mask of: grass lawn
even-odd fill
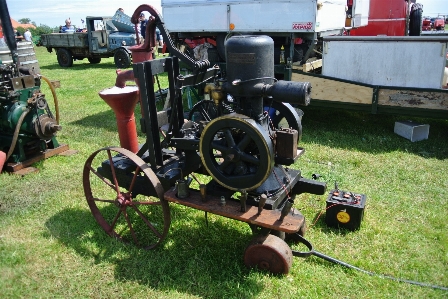
[[[60,143],[67,145],[78,153],[70,156],[55,156],[33,164],[39,171],[22,177],[5,173],[0,174],[0,298],[271,298],[448,298],[448,291],[396,281],[377,275],[370,275],[322,260],[313,256],[306,259],[295,257],[289,275],[279,276],[246,268],[243,261],[244,251],[252,236],[249,226],[244,223],[209,214],[207,227],[203,212],[170,203],[172,223],[166,240],[154,250],[146,251],[108,237],[95,221],[85,199],[82,181],[82,172],[85,161],[93,151],[106,146],[119,145],[115,117],[112,111],[98,95],[101,90],[113,86],[116,76],[112,57],[92,66],[86,61],[75,61],[72,68],[59,68],[55,53],[48,53],[45,48],[35,47],[42,75],[52,80],[59,80],[62,86],[56,90],[62,128],[57,138]],[[343,189],[366,194],[367,200],[364,218],[360,230],[353,232],[327,227],[325,221],[326,196],[303,194],[296,198],[294,206],[306,216],[308,228],[306,235],[317,251],[360,268],[380,274],[432,285],[448,287],[448,124],[448,120],[411,118],[416,121],[430,125],[429,139],[413,143],[393,133],[394,121],[411,119],[405,116],[375,115],[340,110],[336,111],[313,108],[312,104],[304,108],[302,145],[307,151],[292,167],[301,170],[303,176],[309,178],[315,173],[332,188],[335,182]],[[54,112],[54,105],[50,90],[43,81],[42,89]],[[291,244],[295,250],[305,250],[302,246]],[[146,138],[138,129],[139,142]],[[162,78],[162,84],[166,85],[166,78]],[[141,112],[137,106],[136,115]]]

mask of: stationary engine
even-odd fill
[[[20,61],[17,44],[14,37],[12,26],[9,19],[9,15],[5,1],[1,0],[0,14],[3,27],[4,36],[3,43],[0,47],[2,55],[0,58],[0,151],[6,154],[6,162],[10,162],[12,168],[6,170],[11,171],[15,171],[14,165],[30,159],[48,150],[60,147],[55,138],[56,132],[62,129],[50,110],[44,94],[40,90],[42,76],[36,74],[32,69],[20,66]],[[39,159],[33,159],[34,162]]]
[[[256,202],[261,194],[267,194],[266,207],[274,209],[282,205],[282,200],[302,191],[292,190],[301,178],[299,170],[286,169],[281,165],[291,165],[303,151],[297,146],[301,136],[301,111],[293,108],[289,103],[306,106],[310,101],[311,85],[307,82],[277,81],[274,76],[274,42],[269,36],[233,36],[225,42],[227,62],[225,78],[206,86],[205,91],[209,93],[216,106],[229,107],[232,112],[206,122],[201,130],[199,148],[202,164],[213,179],[226,189],[237,191],[245,190],[249,192],[249,204],[251,196]]]

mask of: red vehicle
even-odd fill
[[[422,31],[431,31],[432,28],[431,23],[431,19],[429,18],[424,18],[422,22]]]
[[[367,26],[366,26],[350,30],[350,36],[375,36],[379,35],[394,36],[405,36],[409,35],[413,36],[420,35],[421,31],[422,9],[420,4],[411,3],[407,0],[370,0],[370,12]],[[348,10],[348,17],[352,17],[349,13],[352,7],[352,0],[347,0]],[[406,25],[408,18],[409,20],[409,33]]]
[[[444,30],[445,26],[445,20],[442,18],[437,18],[434,20],[434,24],[433,26],[435,30]]]

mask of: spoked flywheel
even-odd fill
[[[170,224],[170,215],[169,204],[164,198],[164,190],[159,180],[146,162],[132,152],[122,148],[107,147],[94,152],[85,163],[83,171],[83,182],[85,195],[89,206],[94,217],[100,226],[112,237],[128,242],[132,242],[146,249],[151,249],[163,241],[167,234]]]
[[[267,132],[257,123],[253,119],[241,114],[232,113],[214,119],[205,127],[202,133],[199,146],[202,163],[212,177],[221,185],[231,190],[241,190],[239,189],[251,190],[257,188],[267,179],[271,172],[274,165],[274,156],[273,145]]]

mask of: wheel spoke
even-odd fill
[[[240,155],[240,159],[244,161],[258,166],[259,164],[260,166],[260,160],[258,158],[251,155],[249,154],[243,153]]]
[[[92,197],[88,199],[88,200],[100,202],[105,202],[115,204],[116,202],[116,200],[111,200],[103,199]]]
[[[88,164],[88,169],[92,172],[101,180],[107,185],[111,188],[116,191],[116,187],[112,184],[110,182],[107,178],[105,178],[101,175],[89,165]]]
[[[140,171],[139,170],[141,169],[138,165],[135,171],[134,170],[134,175],[129,188],[129,194],[131,194],[136,180],[137,176],[138,175]]]
[[[238,142],[237,148],[242,151],[244,151],[249,144],[252,140],[252,139],[247,133],[239,143]]]
[[[128,227],[130,231],[135,244],[138,244],[138,241],[132,225],[132,224],[126,211],[123,211],[124,216],[128,225]]]
[[[116,223],[122,212],[122,211],[123,210],[119,209],[117,214],[114,218],[110,225],[110,231],[107,233],[112,233],[110,232],[114,231],[114,226],[115,228]]]
[[[229,160],[225,160],[219,165],[219,169],[224,172],[227,167],[230,163],[230,161]]]
[[[233,138],[232,133],[230,129],[226,129],[225,131],[224,129],[224,133],[227,144],[229,147],[233,147],[235,146],[235,142]]]
[[[220,151],[221,153],[227,151],[228,149],[228,147],[224,145],[222,145],[220,141],[219,141],[213,140],[215,141],[212,141],[211,145],[212,149],[214,149]]]
[[[146,218],[136,206],[132,206],[132,207],[137,213],[141,218],[154,233],[159,239],[160,237],[161,239],[162,235]]]
[[[204,105],[199,106],[199,111],[204,120],[209,121],[213,118],[209,115],[209,109],[210,105],[207,100]],[[204,106],[206,107],[203,107]]]
[[[107,150],[107,153],[111,169],[111,171],[113,179],[117,193],[118,195],[120,192],[119,187],[117,179],[115,172],[115,170],[110,150]]]

